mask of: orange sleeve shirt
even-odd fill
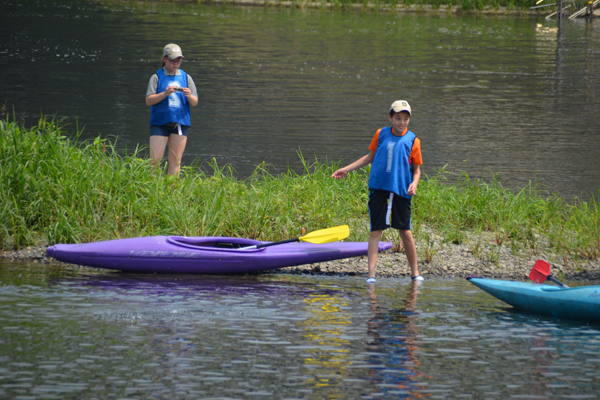
[[[409,158],[409,163],[412,165],[421,165],[423,164],[421,152],[420,140],[415,137],[412,149]],[[379,136],[381,129],[379,129],[375,134],[369,146],[369,150],[376,152],[378,143]],[[406,134],[408,130],[406,128],[403,133],[399,136],[402,136]],[[392,130],[393,133],[393,127]]]

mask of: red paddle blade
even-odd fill
[[[529,278],[533,281],[537,283],[541,283],[545,282],[550,274],[550,268],[551,268],[550,264],[545,261],[538,259],[535,264],[530,273]]]

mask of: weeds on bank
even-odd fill
[[[386,8],[393,9],[398,6],[407,6],[416,5],[423,8],[430,6],[435,9],[444,6],[452,7],[456,6],[462,12],[475,12],[483,10],[487,7],[497,10],[501,7],[505,7],[508,9],[516,9],[527,10],[536,4],[536,0],[330,0],[326,1],[318,0],[292,0],[284,5],[293,8],[304,9],[309,7],[341,9],[352,8],[359,6],[364,10],[369,10],[379,11]],[[283,0],[279,0],[267,4],[280,6],[284,4]],[[188,2],[205,3],[210,3],[210,0],[187,0]],[[159,0],[159,1],[172,3],[174,0]]]
[[[251,177],[238,181],[231,169],[212,163],[210,174],[195,167],[184,167],[178,180],[153,169],[139,148],[118,152],[115,144],[101,138],[77,144],[80,134],[67,138],[56,120],[41,119],[37,126],[27,129],[8,119],[0,121],[0,242],[3,249],[27,247],[41,235],[51,243],[70,243],[155,235],[228,236],[275,240],[297,237],[306,232],[343,224],[351,225],[350,241],[368,240],[367,184],[369,169],[352,172],[348,179],[337,180],[330,177],[338,165],[307,161],[299,154],[304,166],[303,171],[272,175],[265,164],[258,165]],[[425,258],[432,259],[436,250],[423,226],[434,228],[443,235],[446,242],[458,244],[466,242],[466,232],[490,234],[498,249],[487,256],[494,262],[501,246],[508,244],[514,253],[525,252],[536,254],[544,242],[567,260],[596,259],[600,257],[600,208],[596,199],[586,202],[576,199],[569,203],[554,195],[545,196],[531,184],[519,191],[504,188],[499,179],[473,180],[466,174],[455,175],[443,169],[432,177],[423,177],[413,204],[413,233],[416,239],[427,242]],[[484,245],[478,242],[472,250],[483,258]]]
[[[435,248],[434,243],[429,234],[425,234],[423,238],[424,244],[422,258],[425,262],[429,263],[433,261],[433,257],[437,252]]]
[[[518,8],[527,9],[535,4],[535,0],[507,0],[503,1],[499,0],[332,0],[325,2],[318,0],[292,0],[291,6],[298,8],[305,8],[310,4],[319,3],[320,7],[324,4],[331,3],[334,8],[342,9],[354,5],[360,4],[364,8],[372,8],[376,10],[380,9],[385,6],[391,6],[404,5],[409,6],[413,4],[417,4],[423,6],[428,6],[439,7],[444,5],[451,6],[459,6],[462,11],[467,11],[482,10],[486,5],[496,9],[503,6],[510,8]],[[166,2],[171,0],[162,0]]]
[[[2,121],[0,127],[0,240],[4,249],[13,246],[17,249],[32,244],[36,235],[43,234],[49,242],[85,242],[117,238],[168,234],[206,236],[234,236],[270,240],[298,237],[304,228],[307,232],[354,220],[361,213],[364,199],[347,190],[342,190],[340,182],[330,178],[334,166],[306,163],[302,175],[291,172],[276,176],[269,174],[265,165],[259,165],[251,177],[242,181],[236,179],[230,168],[220,168],[213,161],[211,175],[193,168],[184,168],[179,180],[155,171],[137,148],[123,154],[116,150],[115,144],[99,138],[75,146],[80,134],[68,139],[54,121],[40,120],[38,126],[25,130],[16,122]],[[351,239],[358,240],[361,223],[355,222]],[[350,181],[349,188],[359,185]]]
[[[570,258],[583,259],[597,259],[600,255],[600,208],[596,199],[586,202],[576,198],[570,203],[555,195],[546,195],[531,184],[519,191],[503,187],[500,180],[495,176],[489,183],[481,179],[473,180],[464,172],[456,176],[443,169],[435,176],[422,179],[419,188],[419,194],[414,203],[414,219],[433,227],[437,227],[445,236],[446,241],[454,243],[463,243],[466,239],[464,232],[490,232],[498,248],[508,241],[513,252],[525,251],[535,255],[539,252],[542,238],[546,239],[550,247],[560,254],[567,254]],[[477,243],[474,253],[480,250]]]

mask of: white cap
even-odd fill
[[[390,108],[390,112],[392,110],[396,113],[400,112],[405,111],[409,113],[409,115],[412,115],[411,108],[409,104],[406,100],[398,100],[394,102],[393,102]]]
[[[163,50],[163,56],[166,57],[170,58],[172,60],[176,58],[180,57],[184,58],[180,47],[176,44],[171,43],[171,44],[166,45]]]

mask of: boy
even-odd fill
[[[339,179],[344,177],[350,172],[373,163],[369,179],[369,200],[368,204],[371,228],[368,246],[368,284],[375,283],[375,267],[377,259],[379,243],[383,230],[392,227],[398,229],[405,248],[407,259],[411,269],[411,278],[416,281],[423,281],[418,271],[416,247],[411,230],[411,199],[416,193],[421,174],[419,166],[423,164],[421,153],[420,142],[413,132],[408,131],[407,127],[412,113],[410,105],[404,100],[397,100],[391,106],[388,117],[393,126],[379,129],[375,134],[369,147],[369,153],[348,166],[339,169],[333,173],[332,177]]]

